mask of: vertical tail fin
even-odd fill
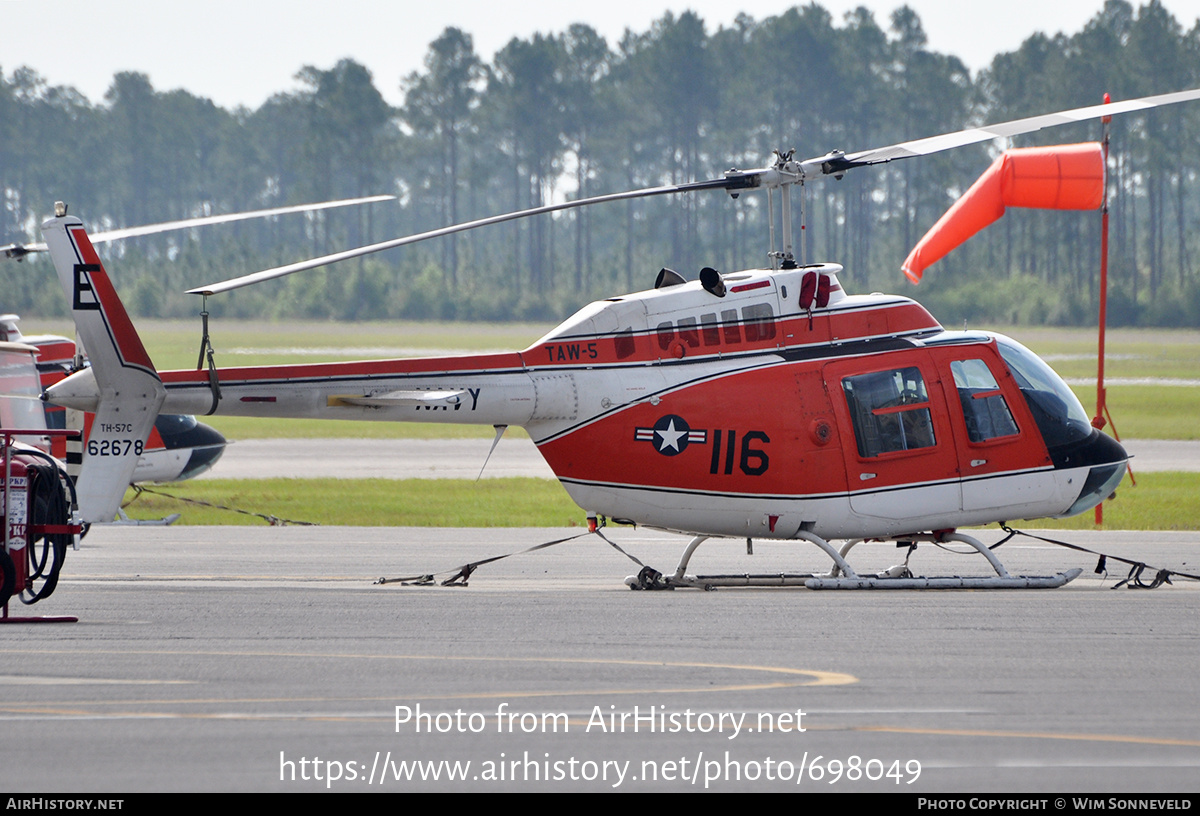
[[[61,284],[71,304],[71,313],[93,368],[62,381],[63,387],[76,378],[94,378],[97,406],[77,485],[81,516],[88,522],[105,522],[113,520],[166,394],[164,387],[147,353],[79,219],[63,215],[45,221],[41,227]],[[56,385],[48,392],[52,400]]]

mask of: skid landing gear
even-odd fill
[[[801,531],[796,538],[812,543],[829,555],[835,566],[826,574],[796,573],[707,575],[701,576],[687,574],[687,566],[696,550],[710,536],[697,536],[689,542],[674,573],[649,583],[643,575],[626,577],[625,582],[632,589],[663,589],[681,587],[712,589],[719,587],[803,587],[811,589],[1033,589],[1061,587],[1078,576],[1083,571],[1077,568],[1049,576],[1011,576],[991,550],[974,537],[957,532],[917,534],[878,540],[886,540],[910,544],[910,555],[918,543],[961,543],[969,546],[986,558],[996,575],[983,577],[917,577],[910,573],[907,562],[873,575],[858,575],[847,561],[846,556],[856,545],[869,539],[852,539],[839,550],[827,541],[810,533]]]

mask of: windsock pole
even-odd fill
[[[1108,189],[1105,183],[1102,211],[1100,269],[1097,395],[1096,413],[1092,420],[1093,428],[1102,429],[1111,423],[1113,436],[1119,441],[1119,437],[1107,406],[1107,396],[1104,378],[1105,367],[1108,278],[1108,246],[1109,224]],[[1111,116],[1103,116],[1102,120],[1103,128],[1102,148],[1105,168],[1108,164]],[[1095,525],[1103,525],[1103,501],[1095,506]],[[1127,465],[1132,485],[1136,484],[1132,468]],[[1111,101],[1109,93],[1104,93],[1104,103],[1108,105]]]

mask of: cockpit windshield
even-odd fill
[[[1022,345],[1007,337],[995,336],[1002,356],[1016,380],[1049,449],[1087,439],[1093,430],[1086,412],[1069,387],[1046,363]]]

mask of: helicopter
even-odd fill
[[[1054,113],[855,153],[833,152],[806,161],[778,151],[772,165],[752,171],[729,170],[720,178],[603,195],[502,214],[281,267],[190,290],[206,296],[337,261],[529,215],[640,197],[723,189],[734,197],[755,189],[781,195],[782,248],[776,251],[772,224],[771,267],[722,274],[706,266],[695,281],[664,268],[651,289],[590,303],[523,351],[412,359],[228,368],[157,372],[80,222],[60,203],[41,229],[93,365],[46,390],[47,402],[97,413],[78,489],[83,519],[111,516],[158,412],[476,424],[525,428],[572,499],[590,514],[693,535],[673,575],[646,569],[625,581],[633,588],[802,585],[811,588],[1036,588],[1061,586],[1079,575],[1078,569],[1049,576],[1011,576],[990,549],[958,528],[1021,519],[1070,516],[1091,508],[1111,494],[1126,470],[1128,456],[1118,442],[1094,429],[1078,399],[1048,365],[1013,339],[989,332],[946,331],[922,305],[903,296],[846,294],[835,263],[797,263],[792,250],[790,190],[797,184],[863,167],[1062,124],[1200,98],[1196,90]],[[821,549],[834,564],[825,574],[696,576],[686,571],[695,549],[712,538],[803,540]],[[918,542],[963,543],[984,557],[995,574],[984,577],[916,577],[906,562],[874,575],[856,572],[846,556],[864,540],[892,540],[913,550]]]
[[[131,478],[131,484],[184,481],[199,476],[213,467],[224,452],[226,440],[218,431],[187,414],[160,414],[156,419]],[[235,213],[205,215],[153,224],[107,230],[91,236],[91,241],[96,244],[255,219],[271,218],[395,200],[395,195],[373,195],[348,199],[275,207]],[[43,391],[88,364],[84,349],[72,339],[58,335],[24,335],[18,326],[19,316],[4,313],[0,318],[0,341],[29,344],[39,350],[37,365]],[[79,442],[57,435],[47,439],[46,452],[66,464],[68,471],[77,476],[94,417],[86,413],[72,421],[83,432]],[[29,255],[48,251],[45,243],[11,243],[0,247],[0,256],[20,261]],[[45,406],[46,428],[65,429],[68,423],[67,411],[48,402]],[[125,518],[118,508],[119,518]]]
[[[160,483],[188,480],[210,470],[224,452],[226,440],[219,432],[190,415],[161,414],[156,420],[133,475],[133,483],[151,482]],[[38,349],[37,369],[43,391],[73,373],[79,366],[76,343],[67,337],[56,335],[24,335],[18,326],[19,318],[16,314],[2,314],[0,318],[0,341],[28,344]],[[93,419],[89,414],[82,417],[83,435],[79,442],[60,436],[51,437],[48,453],[67,464],[69,470],[77,470],[82,460],[82,453]],[[52,429],[65,429],[68,424],[67,410],[46,403],[44,407],[46,426]]]

